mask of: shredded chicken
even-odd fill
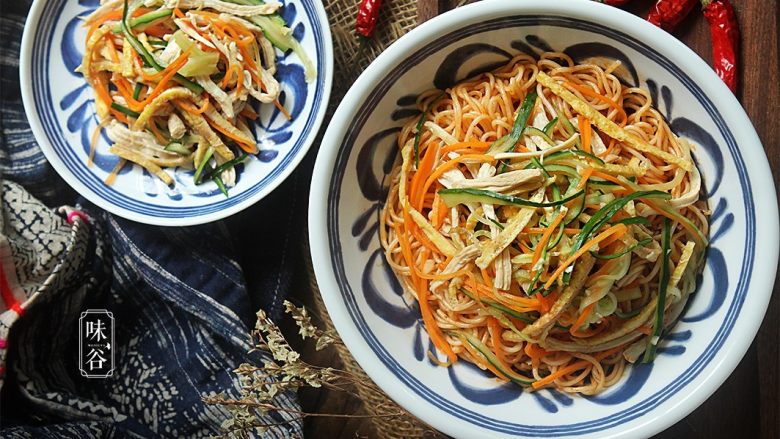
[[[470,263],[479,255],[481,251],[478,245],[473,244],[463,248],[457,253],[453,257],[447,265],[441,272],[443,274],[449,274],[454,273],[466,267]],[[430,290],[435,291],[447,282],[440,280],[433,280],[430,285]]]
[[[171,113],[168,118],[168,129],[170,134],[172,138],[177,139],[181,139],[186,133],[186,128],[183,122],[179,116],[174,113]]]
[[[205,8],[210,8],[222,12],[239,16],[269,15],[274,13],[282,6],[281,3],[271,1],[260,5],[243,5],[216,0],[165,0],[164,7],[169,9],[182,8],[190,9]]]
[[[446,175],[439,179],[439,183],[448,188],[474,188],[488,190],[502,193],[510,191],[519,187],[526,191],[536,189],[544,182],[544,178],[540,169],[525,169],[507,172],[493,176],[469,179],[464,177],[456,180],[452,180]],[[455,176],[457,173],[450,173],[449,176]]]

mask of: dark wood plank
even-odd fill
[[[418,3],[418,15],[417,20],[418,24],[422,23],[438,15],[444,11],[440,9],[440,4],[439,0],[420,0]]]
[[[756,339],[737,368],[716,393],[686,418],[658,436],[660,438],[697,437],[723,438],[742,437],[780,438],[780,281],[777,281],[766,317]],[[778,82],[778,26],[780,22],[780,9],[776,0],[734,1],[741,25],[743,45],[740,94],[742,103],[758,132],[772,168],[776,187],[780,187],[780,125],[773,110],[780,109],[780,86]],[[307,436],[337,438],[376,437],[370,421],[314,418],[306,422]],[[681,24],[675,35],[700,55],[705,61],[710,62],[710,39],[707,25],[701,14],[696,11]],[[302,403],[307,409],[322,412],[353,413],[360,408],[354,397],[323,391],[302,393]],[[470,2],[461,0],[419,0],[418,21],[423,22],[460,4]],[[332,352],[315,352],[311,349],[304,349],[305,358],[322,365],[338,365],[338,357]],[[630,4],[629,11],[644,17],[652,1],[636,1]],[[296,297],[304,303],[310,304],[306,289],[303,285]]]

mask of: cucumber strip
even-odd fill
[[[616,224],[621,223],[626,225],[639,224],[647,226],[651,226],[651,222],[646,218],[642,217],[629,217],[631,218],[626,218],[615,222],[614,224]]]
[[[502,230],[506,227],[496,220],[492,218],[486,218]]]
[[[192,151],[184,146],[183,144],[177,141],[174,141],[165,146],[164,150],[167,151],[176,153],[182,155],[188,155],[192,153]]]
[[[612,254],[606,255],[601,255],[596,252],[591,251],[592,256],[598,259],[605,260],[609,260],[618,258],[623,256],[631,252],[639,247],[645,246],[652,241],[651,237],[640,241],[626,249],[620,252]]]
[[[663,320],[665,308],[666,296],[670,275],[669,270],[671,227],[671,221],[665,217],[662,239],[662,251],[663,257],[659,285],[655,322],[652,336],[643,357],[643,362],[646,363],[652,362],[656,354],[656,350],[664,324]]]
[[[558,173],[566,175],[571,178],[579,180],[581,177],[577,172],[575,168],[569,166],[556,164],[547,164],[546,169],[551,173]]]
[[[608,221],[630,201],[639,198],[654,198],[669,199],[670,195],[664,192],[658,191],[639,191],[612,201],[608,203],[593,215],[589,221],[583,226],[582,230],[575,238],[570,254],[574,253],[581,248],[593,232],[597,230]]]
[[[553,133],[554,129],[555,126],[558,121],[558,117],[554,117],[551,121],[546,124],[542,131],[549,137],[551,137]]]
[[[640,308],[624,313],[619,309],[621,308],[617,308],[614,313],[615,315],[621,319],[625,320],[634,317],[639,314],[642,310],[641,308]]]
[[[145,48],[130,30],[127,20],[129,9],[128,4],[128,0],[124,0],[124,5],[121,26],[123,33],[133,48],[144,59],[145,63],[159,71],[165,70],[164,69]],[[186,87],[196,94],[200,95],[203,91],[203,87],[177,73],[173,77],[174,80],[180,84]]]
[[[571,150],[570,152],[575,155],[582,157],[588,158],[601,165],[604,165],[605,163],[604,161],[595,155],[581,150]]]
[[[136,83],[136,84],[133,91],[133,99],[137,100],[139,99],[141,90],[142,90],[143,84],[139,82],[140,83]]]
[[[552,146],[556,146],[556,143],[543,131],[535,127],[531,126],[525,129],[525,134],[532,136],[537,136],[543,139],[548,145]]]
[[[225,197],[229,197],[228,191],[221,178],[217,175],[215,175],[212,179],[218,187],[219,189]]]
[[[522,103],[515,120],[511,131],[508,136],[503,137],[492,144],[488,150],[488,155],[492,151],[509,152],[514,150],[516,144],[518,143],[525,128],[538,96],[536,92],[532,92],[527,94]],[[504,161],[498,173],[502,173],[507,169],[509,162]]]
[[[172,10],[168,9],[161,9],[159,10],[153,11],[137,17],[129,19],[127,23],[130,29],[132,29],[142,25],[150,24],[155,21],[164,18],[168,17],[172,15]],[[122,26],[120,22],[113,27],[112,32],[115,33],[122,33]]]
[[[200,184],[204,181],[210,180],[213,176],[219,176],[222,172],[235,166],[243,162],[248,156],[248,154],[244,152],[239,156],[233,159],[226,162],[212,170],[207,173],[200,181],[196,181],[196,184]]]
[[[534,322],[535,320],[530,316],[526,313],[521,313],[513,310],[497,302],[493,301],[489,299],[482,298],[478,298],[470,292],[464,288],[460,288],[460,291],[473,300],[496,309],[499,311],[516,318],[524,322],[529,324]]]
[[[197,165],[196,171],[194,175],[194,180],[195,184],[199,184],[201,180],[201,176],[207,164],[212,156],[214,151],[213,147],[209,147],[209,148],[204,155],[201,163]]]
[[[582,227],[582,231],[575,236],[569,255],[573,255],[576,251],[580,249],[593,233],[606,223],[629,202],[638,198],[654,198],[667,199],[671,198],[670,194],[659,191],[639,191],[612,201],[608,203],[593,215],[587,223]],[[563,280],[564,284],[568,283],[571,275],[571,270],[563,273]]]
[[[563,220],[558,227],[558,232],[556,236],[549,243],[545,251],[549,251],[556,247],[560,242],[564,234],[565,229],[565,225]]]
[[[518,384],[525,386],[531,385],[536,380],[520,375],[512,370],[506,369],[491,350],[487,346],[474,336],[464,331],[451,331],[450,333],[461,339],[461,341],[470,345],[483,356],[485,360],[489,363],[507,379]]]
[[[539,158],[534,157],[531,161],[526,167],[526,169],[532,168],[535,167],[542,170],[543,174],[545,178],[549,178],[552,176],[551,175],[546,168],[538,159]]]
[[[563,221],[564,226],[568,225],[578,218],[585,208],[586,202],[586,197],[589,186],[589,181],[586,181],[583,189],[580,202],[575,204],[569,211]],[[577,179],[570,182],[570,186],[569,190],[576,188],[580,181],[578,174]]]
[[[302,46],[294,37],[291,29],[287,28],[283,19],[271,16],[257,15],[248,19],[261,28],[266,38],[275,46],[284,52],[291,50],[300,58],[303,65],[306,79],[308,83],[316,78],[316,68],[314,64],[308,56]]]
[[[558,120],[563,124],[567,137],[570,137],[577,133],[578,131],[568,118],[566,117],[560,109],[556,110]]]
[[[574,199],[585,193],[583,189],[569,196],[553,202],[536,202],[521,198],[485,190],[465,188],[459,189],[442,189],[437,192],[448,207],[452,207],[459,204],[472,203],[483,203],[503,205],[510,205],[534,207],[556,207]]]
[[[520,140],[522,132],[525,128],[538,96],[536,92],[531,92],[525,96],[514,122],[512,129],[509,134],[495,141],[488,150],[488,154],[492,152],[508,152],[514,149],[516,143]]]
[[[140,115],[140,113],[132,110],[126,107],[114,102],[111,103],[111,108],[112,108],[126,115],[131,117],[138,118]]]

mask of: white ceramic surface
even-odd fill
[[[704,61],[672,36],[621,10],[583,0],[526,0],[522,2],[487,0],[441,15],[407,34],[378,57],[350,89],[329,125],[317,159],[311,191],[309,221],[312,256],[319,286],[331,317],[352,354],[376,383],[401,405],[432,426],[454,437],[633,437],[653,435],[683,418],[713,393],[739,363],[761,323],[770,296],[778,260],[778,217],[775,191],[765,154],[750,122],[739,103]],[[700,285],[681,320],[662,341],[659,356],[652,364],[632,367],[621,382],[597,397],[572,396],[549,390],[525,394],[512,384],[501,384],[462,361],[449,369],[436,366],[424,356],[430,345],[414,303],[406,302],[382,255],[376,224],[386,192],[386,176],[396,152],[395,133],[413,111],[413,96],[437,83],[441,87],[521,50],[538,51],[547,45],[585,58],[588,54],[622,58],[629,72],[626,79],[653,91],[659,108],[675,131],[698,145],[694,155],[701,168],[712,209],[710,250]]]
[[[255,131],[260,152],[241,165],[236,187],[230,189],[230,196],[226,198],[212,182],[197,186],[193,183],[192,171],[180,169],[168,170],[177,182],[170,188],[137,165],[127,166],[110,187],[103,182],[119,159],[108,152],[109,140],[104,136],[99,140],[93,167],[86,166],[91,135],[98,122],[95,113],[93,92],[75,69],[81,62],[86,30],[79,19],[98,7],[98,0],[35,0],[26,21],[21,50],[20,73],[25,110],[34,135],[47,159],[66,182],[87,199],[100,207],[120,216],[143,223],[171,226],[182,226],[214,221],[235,213],[257,202],[274,189],[293,171],[313,142],[325,114],[331,86],[333,69],[331,37],[327,17],[321,2],[314,0],[287,0],[281,13],[317,69],[317,76],[312,82],[305,82],[301,61],[295,53],[283,54],[278,51],[277,77],[283,89],[280,100],[293,117],[290,122],[272,105],[261,105],[258,119],[251,128]]]

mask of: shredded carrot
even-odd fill
[[[422,155],[422,159],[419,164],[418,169],[415,173],[411,181],[411,185],[409,187],[409,198],[412,204],[418,211],[422,210],[423,198],[427,191],[427,187],[424,191],[419,189],[424,187],[423,182],[425,182],[427,177],[430,173],[434,166],[434,162],[436,158],[438,149],[438,145],[434,144],[427,147]]]
[[[91,137],[90,146],[87,162],[87,167],[91,167],[93,163],[95,153],[100,134],[103,128],[109,123],[110,119],[106,118],[98,124],[95,128]]]
[[[141,70],[142,77],[147,81],[155,81],[159,79],[160,83],[154,88],[157,89],[160,85],[165,83],[173,77],[177,72],[181,68],[187,63],[190,54],[193,48],[191,47],[183,53],[164,69],[153,74],[146,74]]]
[[[560,378],[573,372],[584,368],[592,364],[591,362],[585,360],[581,360],[567,366],[560,368],[555,372],[533,383],[532,386],[535,390],[555,381]],[[600,361],[624,349],[623,345],[592,355],[596,361]]]
[[[258,114],[248,105],[238,114],[250,120],[257,120],[258,116]]]
[[[168,143],[168,141],[159,130],[155,121],[152,117],[148,124],[149,127],[155,137],[161,145],[164,145]]]
[[[531,360],[533,368],[538,368],[541,363],[541,359],[548,353],[544,349],[538,346],[537,344],[529,342],[525,344],[524,351]]]
[[[532,385],[535,390],[555,381],[560,378],[573,372],[582,369],[592,364],[589,361],[581,360],[564,367],[560,368],[555,372],[539,380],[535,381]]]
[[[443,225],[444,221],[451,210],[447,206],[442,199],[436,193],[437,205],[437,214],[434,218],[435,222],[434,226],[438,229]]]
[[[125,159],[120,159],[118,162],[106,178],[105,181],[105,185],[111,186],[115,181],[118,174],[127,162]]]
[[[229,66],[225,73],[225,75],[222,80],[220,86],[224,90],[228,86],[231,76],[234,72],[237,76],[240,69],[239,64],[236,63]],[[237,77],[237,82],[239,82],[240,77]]]
[[[617,141],[613,138],[611,138],[610,141],[608,148],[600,155],[601,159],[611,154],[614,150],[616,145],[617,145]]]
[[[207,96],[204,100],[204,102],[200,108],[195,107],[191,105],[187,102],[182,100],[177,100],[177,104],[183,109],[190,113],[195,114],[202,114],[207,111],[210,105],[210,100]]]
[[[487,286],[491,289],[494,287],[493,284],[492,280],[489,274],[486,269],[480,269],[483,280]]]
[[[598,246],[602,249],[607,247],[614,243],[618,242],[622,235],[618,234],[613,234],[613,235],[603,240]]]
[[[462,345],[473,357],[477,365],[483,367],[493,373],[499,380],[509,381],[509,378],[505,374],[501,372],[488,361],[483,360],[484,356],[480,352],[476,350],[467,342]]]
[[[558,277],[577,259],[590,250],[590,248],[594,246],[613,234],[624,235],[628,230],[626,225],[621,223],[612,226],[597,236],[586,243],[562,264],[560,264],[558,268],[544,285],[546,289],[549,289]]]
[[[547,228],[535,227],[527,227],[520,233],[527,234],[534,234],[532,235],[540,234],[544,234]],[[575,235],[581,232],[583,229],[575,228],[564,228],[564,233],[568,235]]]
[[[474,141],[467,141],[463,142],[460,142],[445,146],[441,150],[441,154],[444,155],[450,152],[469,149],[481,152],[485,152],[489,148],[491,144],[490,142]]]
[[[110,108],[110,106],[113,100],[112,99],[109,91],[108,82],[106,76],[101,74],[93,75],[93,80],[95,84],[96,99],[100,100],[107,107],[111,110],[116,111]]]
[[[162,39],[165,36],[171,33],[171,31],[165,24],[161,23],[157,23],[146,27],[142,31],[149,36],[157,37]]]
[[[495,295],[492,288],[478,282],[475,277],[472,275],[467,278],[464,284],[470,291],[494,299],[511,308],[519,312],[526,312],[536,310],[538,310],[540,305],[538,298],[527,298],[516,296],[507,297],[501,294]]]
[[[646,335],[652,335],[653,331],[653,328],[649,326],[640,326],[637,330],[642,333]]]
[[[427,192],[431,184],[449,170],[454,168],[459,164],[465,161],[472,161],[491,162],[495,161],[495,157],[489,155],[477,154],[465,154],[448,161],[438,166],[431,174],[426,181],[423,187],[423,193]]]
[[[581,190],[585,185],[589,179],[593,174],[595,170],[593,168],[589,167],[588,167],[581,172],[581,178],[577,186],[577,190]]]
[[[502,367],[510,371],[511,368],[506,361],[504,349],[501,340],[502,327],[501,326],[496,318],[492,316],[488,316],[487,321],[489,334],[490,332],[492,346],[498,360]]]
[[[285,117],[288,121],[292,120],[292,116],[284,107],[279,101],[278,99],[274,99],[274,104]]]
[[[583,115],[578,115],[578,124],[581,137],[581,143],[583,151],[591,154],[591,142],[592,128],[589,120],[582,116]]]
[[[609,174],[603,172],[597,171],[593,171],[592,176],[596,177],[612,182],[621,186],[631,192],[635,191],[627,184],[615,177]]]
[[[571,325],[570,330],[570,334],[576,337],[580,335],[580,329],[585,323],[590,316],[594,307],[596,303],[595,302],[586,306],[576,321]]]
[[[111,58],[115,63],[119,63],[119,55],[110,33],[106,34],[105,38],[107,43],[106,44],[109,48],[109,53]]]
[[[257,151],[256,145],[252,145],[247,143],[242,139],[225,129],[218,124],[211,120],[209,117],[205,116],[205,118],[211,127],[212,127],[227,137],[231,139],[237,143],[244,151],[251,154],[255,154]]]
[[[457,361],[457,357],[441,332],[431,312],[427,297],[427,288],[417,288],[418,302],[423,320],[424,325],[429,336],[432,342],[437,349],[446,354],[450,362],[453,363]],[[411,267],[414,263],[409,242],[404,231],[400,229],[402,225],[394,225],[406,264]],[[421,286],[426,284],[425,279],[419,279]],[[416,274],[412,274],[412,281],[415,283]]]
[[[546,229],[541,238],[535,249],[532,260],[531,265],[532,272],[530,277],[534,278],[538,272],[535,267],[541,257],[542,252],[546,247],[550,238],[557,227],[559,225],[566,215],[562,213],[559,213],[550,224]]]
[[[552,304],[550,298],[540,293],[536,295],[538,300],[539,300],[540,306],[540,311],[542,314],[546,314],[552,308]]]

